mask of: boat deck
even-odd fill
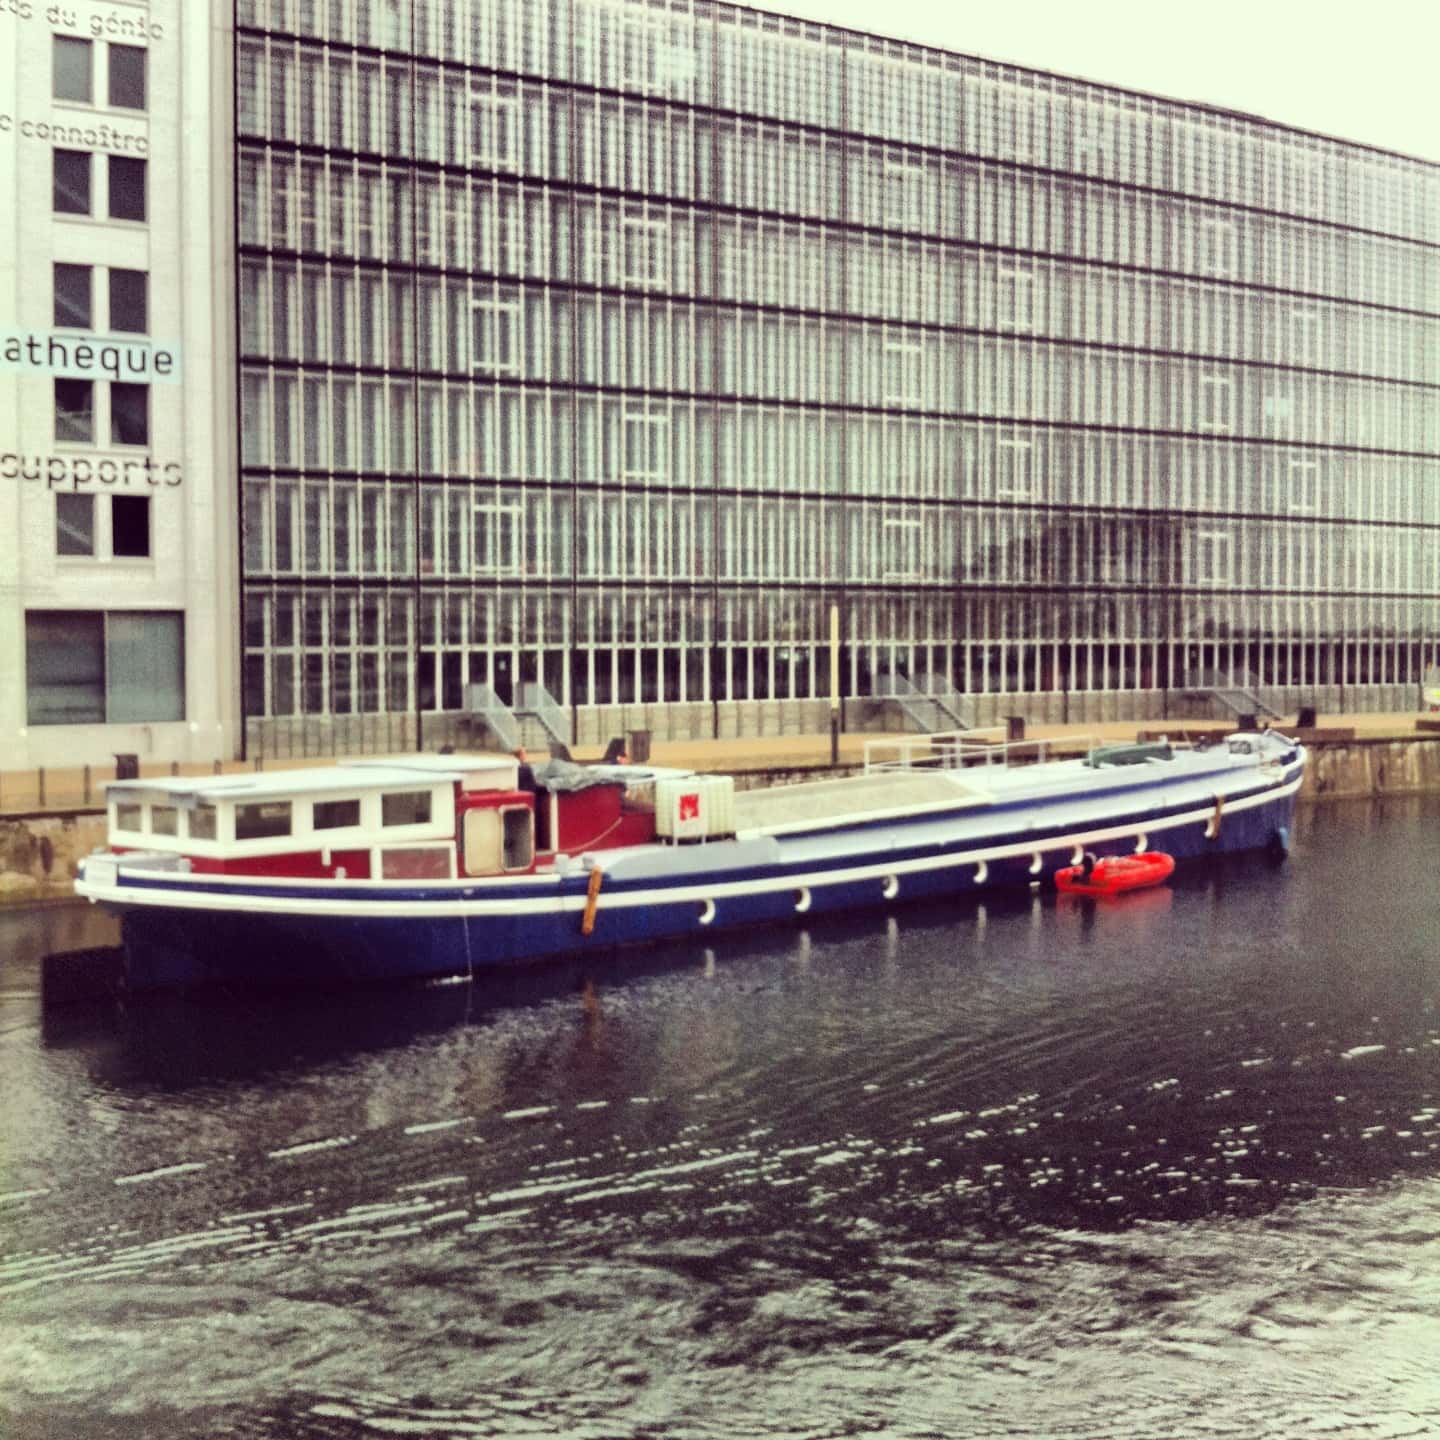
[[[737,792],[733,798],[737,832],[770,831],[785,828],[820,827],[899,812],[912,813],[932,806],[981,805],[992,802],[989,790],[967,783],[957,772],[892,772]]]

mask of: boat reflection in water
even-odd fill
[[[497,1029],[530,1010],[595,1019],[616,996],[665,980],[732,983],[750,964],[785,956],[798,970],[809,971],[814,957],[837,945],[869,951],[878,963],[894,966],[907,945],[952,950],[957,959],[982,955],[993,926],[1012,926],[1028,917],[1034,930],[1048,911],[1061,931],[1097,932],[1122,949],[1150,944],[1148,919],[1169,914],[1175,893],[1163,886],[1098,899],[1084,894],[1012,890],[916,903],[900,914],[876,911],[797,918],[789,929],[763,924],[708,937],[705,944],[684,940],[602,949],[534,964],[421,982],[307,989],[280,996],[271,988],[232,985],[188,992],[104,993],[78,1003],[48,1003],[41,1014],[45,1046],[85,1053],[93,1078],[115,1085],[154,1085],[167,1088],[296,1072],[397,1048],[458,1028]],[[1185,889],[1206,890],[1226,884],[1263,883],[1273,869],[1250,858],[1209,861],[1187,873]],[[122,952],[114,947],[74,957],[118,966]],[[704,989],[694,991],[694,1003],[704,1005]]]

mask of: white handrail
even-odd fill
[[[864,742],[864,770],[866,774],[914,770],[963,768],[976,764],[1010,766],[1012,759],[1039,762],[1045,761],[1056,746],[1075,747],[1086,753],[1096,742],[1096,736],[1086,735],[1006,741],[984,737],[1003,734],[1001,726],[964,731],[870,740]]]

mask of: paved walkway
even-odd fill
[[[656,741],[649,756],[653,764],[720,772],[829,766],[832,740],[828,734],[689,741]],[[1220,720],[1158,720],[1026,726],[1026,739],[1054,742],[1065,748],[1082,748],[1086,744],[1135,739],[1141,731],[1161,731],[1180,741],[1188,732],[1210,733],[1235,727]],[[1353,729],[1357,739],[1387,739],[1414,738],[1421,733],[1417,728],[1418,713],[1318,715],[1317,729]],[[839,763],[858,766],[864,762],[866,745],[921,740],[919,736],[896,732],[856,732],[839,736]],[[599,759],[600,748],[576,748],[576,759]],[[995,740],[1004,740],[1003,727],[977,732]]]
[[[832,742],[828,733],[713,740],[658,741],[653,744],[650,757],[652,764],[725,773],[829,766]],[[87,778],[83,767],[44,770],[33,770],[0,772],[0,815],[96,808],[102,804],[103,786],[114,776],[112,767],[95,765]],[[1088,743],[1134,739],[1141,730],[1160,731],[1180,740],[1189,732],[1234,728],[1220,721],[1153,720],[1104,723],[1027,726],[1026,739],[1057,742],[1065,748],[1079,748]],[[1350,728],[1362,739],[1415,738],[1418,719],[1427,718],[1415,713],[1391,714],[1322,714],[1318,718],[1321,729]],[[852,732],[838,737],[838,756],[841,766],[863,765],[866,745],[914,743],[923,738],[904,732]],[[330,761],[322,756],[305,759],[263,762],[267,771],[327,765]],[[140,767],[143,778],[161,778],[171,773],[168,763]],[[576,747],[576,759],[598,760],[603,747]],[[178,774],[210,774],[212,765],[180,765]],[[221,769],[233,773],[253,767],[242,762],[227,762]],[[996,741],[1004,738],[1004,731],[998,728],[977,732]]]

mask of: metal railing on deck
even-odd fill
[[[985,729],[867,740],[863,748],[865,773],[883,773],[888,771],[947,770],[971,767],[1037,763],[1058,757],[1060,750],[1066,755],[1085,754],[1097,743],[1092,735],[1067,736],[1059,739],[1032,739],[1009,741],[999,738],[1005,732],[998,727],[991,730]]]

